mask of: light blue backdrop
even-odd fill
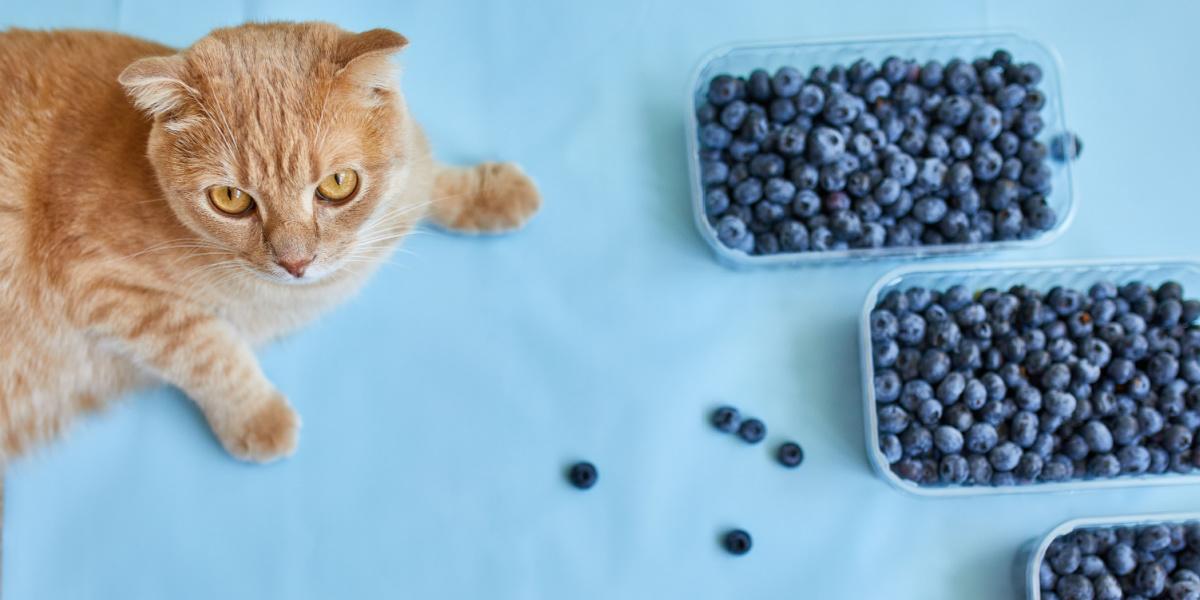
[[[2,586],[5,600],[101,598],[485,598],[489,599],[812,598],[1011,599],[1013,555],[1021,544],[1067,517],[1197,508],[1200,490],[1168,489],[943,501],[907,498],[871,475],[864,459],[854,320],[869,283],[896,263],[740,274],[717,266],[693,229],[688,206],[681,105],[688,75],[699,56],[716,44],[758,38],[849,36],[1015,28],[1054,45],[1064,57],[1067,119],[1087,143],[1075,175],[1082,208],[1072,229],[1054,247],[1010,258],[1182,254],[1196,251],[1196,151],[1200,5],[1189,3],[986,1],[920,2],[356,2],[84,2],[3,0],[0,24],[110,28],[183,46],[213,27],[255,18],[330,19],[350,28],[391,27],[411,38],[404,55],[406,92],[443,158],[461,161],[500,158],[519,160],[543,187],[546,208],[524,233],[497,240],[472,240],[433,233],[416,236],[357,300],[264,355],[265,370],[295,402],[305,420],[300,452],[287,463],[265,468],[237,464],[220,451],[195,410],[175,392],[145,393],[76,428],[67,441],[13,467],[7,477]],[[769,445],[748,447],[708,431],[703,412],[717,401],[732,402],[768,421]],[[586,494],[565,487],[560,468],[580,456],[600,465],[600,485]],[[768,449],[786,436],[804,443],[809,460],[797,473],[773,465]],[[719,531],[735,524],[754,533],[756,546],[748,557],[730,558],[715,543]]]

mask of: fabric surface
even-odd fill
[[[1075,176],[1081,210],[1071,230],[1050,248],[989,259],[1194,254],[1200,206],[1193,202],[1199,38],[1193,33],[1200,5],[1185,3],[985,1],[837,2],[296,2],[8,1],[0,9],[0,25],[113,29],[184,46],[213,27],[253,19],[327,19],[352,29],[394,27],[412,40],[402,56],[405,90],[441,157],[456,163],[498,158],[517,160],[540,182],[546,206],[525,232],[498,239],[475,239],[430,232],[414,236],[357,299],[262,355],[265,370],[295,404],[304,419],[300,451],[285,463],[266,467],[241,465],[224,454],[193,407],[175,391],[144,392],[75,427],[67,440],[11,467],[6,477],[2,589],[5,600],[87,599],[466,598],[511,599],[789,598],[1008,599],[1021,595],[1011,573],[1019,546],[1069,517],[1193,509],[1200,491],[1188,488],[935,500],[907,497],[873,476],[864,457],[856,320],[868,286],[898,261],[796,270],[737,272],[718,266],[691,224],[683,134],[683,101],[689,73],[706,50],[730,41],[1017,29],[1056,47],[1063,57],[1067,121],[1086,142]],[[768,443],[752,448],[708,429],[706,411],[725,401],[767,421]],[[564,484],[563,467],[581,457],[599,465],[599,485],[583,494]],[[785,471],[770,460],[774,445],[788,437],[803,443],[808,459],[798,471]],[[716,541],[732,525],[751,531],[756,546],[747,557],[729,557]]]

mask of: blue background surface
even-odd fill
[[[0,25],[107,28],[184,46],[215,26],[268,18],[333,20],[348,28],[391,27],[407,35],[405,91],[443,159],[460,161],[501,158],[519,161],[541,183],[545,211],[520,235],[483,241],[433,233],[416,235],[355,301],[263,355],[265,369],[305,418],[300,451],[286,463],[264,468],[239,464],[224,455],[189,402],[171,390],[141,394],[76,427],[67,440],[11,467],[7,477],[2,586],[5,600],[76,598],[710,598],[1015,598],[1011,567],[1018,547],[1068,517],[1196,508],[1200,494],[1193,488],[940,500],[910,498],[872,475],[863,451],[855,319],[868,286],[897,262],[764,272],[733,272],[718,266],[694,230],[689,211],[682,105],[688,76],[700,56],[715,45],[741,40],[1016,29],[1057,47],[1063,58],[1067,119],[1087,144],[1074,176],[1082,208],[1071,230],[1050,248],[1007,258],[1178,255],[1195,251],[1195,183],[1200,5],[1190,3],[960,1],[946,2],[673,2],[191,2],[3,2]],[[766,419],[769,444],[749,447],[707,429],[704,412],[722,400]],[[600,465],[600,485],[586,494],[564,486],[561,468],[582,456]],[[800,471],[781,470],[768,455],[786,437],[803,442],[809,459]],[[731,558],[715,542],[720,531],[735,524],[755,534],[754,552]]]

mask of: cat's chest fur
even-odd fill
[[[224,296],[225,300],[216,312],[236,329],[253,345],[259,346],[284,336],[308,324],[350,297],[359,290],[369,275],[362,273],[333,278],[329,281],[306,285],[282,285],[269,282],[255,282],[245,283]]]

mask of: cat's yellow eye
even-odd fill
[[[359,180],[358,175],[354,170],[346,169],[336,172],[326,177],[318,184],[317,191],[318,196],[327,201],[340,202],[349,198],[357,191]]]
[[[235,216],[245,214],[254,207],[254,200],[249,194],[237,188],[229,186],[216,186],[209,189],[208,196],[211,203],[219,210],[224,213]]]

